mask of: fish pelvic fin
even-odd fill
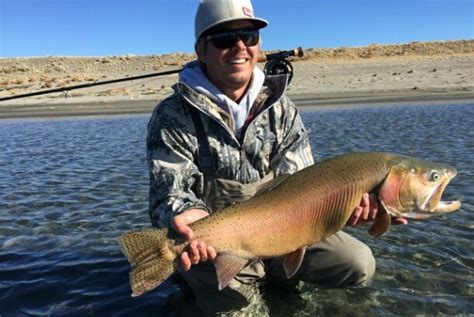
[[[368,231],[370,235],[376,238],[380,237],[381,236],[388,231],[391,225],[391,215],[385,212],[379,212],[376,217],[374,222]]]
[[[218,282],[218,286],[219,290],[224,289],[232,280],[245,266],[249,262],[248,259],[233,255],[223,253],[219,253],[214,261],[214,263],[216,270]]]
[[[306,247],[302,248],[300,248],[284,256],[283,263],[283,267],[286,274],[287,278],[291,278],[297,272],[300,267],[304,257],[306,249]]]
[[[130,281],[132,292],[132,297],[139,296],[153,289],[159,285],[171,275],[175,272],[176,268],[174,262],[176,255],[169,246],[169,241],[167,238],[167,229],[148,229],[126,233],[119,238],[121,249],[123,253],[131,264]]]

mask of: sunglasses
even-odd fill
[[[246,47],[249,47],[257,45],[259,41],[259,30],[257,29],[245,30],[236,30],[219,33],[208,35],[204,38],[206,42],[212,42],[215,47],[219,49],[226,49],[234,47],[239,40],[242,40]]]

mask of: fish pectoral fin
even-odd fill
[[[298,270],[300,267],[304,257],[306,249],[306,247],[304,247],[296,250],[284,256],[283,263],[283,265],[287,278],[291,278]]]
[[[224,289],[231,281],[244,267],[248,263],[248,259],[247,259],[233,255],[223,253],[219,253],[214,261],[214,263],[216,270],[218,282],[218,286],[219,290]]]
[[[381,236],[386,232],[387,232],[391,225],[391,215],[385,212],[379,212],[377,215],[375,220],[371,227],[368,229],[369,234],[376,238],[380,237]]]

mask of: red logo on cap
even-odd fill
[[[251,17],[253,17],[253,13],[251,9],[246,7],[242,7],[242,8],[244,15]]]

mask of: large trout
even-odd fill
[[[387,231],[390,226],[391,216],[424,219],[434,215],[447,213],[457,210],[461,205],[460,201],[444,202],[440,200],[444,189],[457,172],[455,168],[404,156],[385,153],[354,153],[336,157],[311,166],[288,177],[276,187],[245,202],[233,205],[191,224],[195,239],[203,241],[216,249],[217,256],[214,262],[220,289],[224,288],[244,266],[253,260],[284,256],[283,265],[288,278],[294,275],[299,268],[305,253],[305,248],[343,229],[355,208],[360,204],[363,194],[369,192],[378,195],[379,211],[376,219],[369,230],[370,234],[377,237]],[[172,230],[164,229],[149,229],[127,233],[120,237],[121,246],[132,267],[130,277],[133,296],[138,296],[158,286],[178,269],[179,256],[191,241],[185,241]]]

